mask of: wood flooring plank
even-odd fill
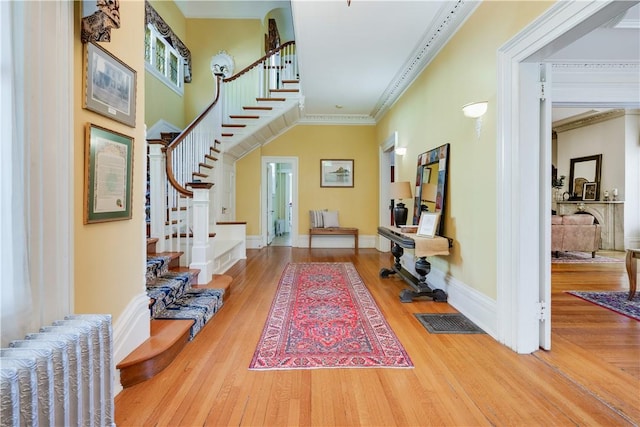
[[[247,259],[239,262],[227,272],[233,279],[233,293],[219,312],[163,372],[152,379],[123,390],[116,398],[116,425],[121,426],[275,426],[385,426],[389,425],[424,426],[542,425],[640,425],[640,323],[567,294],[567,290],[626,289],[627,281],[624,264],[552,264],[552,349],[527,355],[516,354],[487,335],[430,334],[415,318],[414,313],[439,312],[457,312],[450,304],[421,300],[402,304],[397,296],[406,286],[399,278],[380,279],[379,270],[391,264],[389,255],[370,249],[337,249],[269,247],[259,250],[247,250]],[[287,262],[353,262],[370,292],[415,365],[413,369],[325,369],[282,371],[251,371],[248,367],[261,334],[282,272]]]

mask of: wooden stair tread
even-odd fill
[[[192,288],[199,289],[207,288],[210,289],[224,289],[225,293],[224,299],[228,298],[231,292],[231,284],[233,280],[231,276],[224,274],[214,274],[212,279],[209,283],[201,285],[192,285]]]
[[[234,128],[243,128],[247,126],[246,124],[232,123],[227,123],[222,125],[223,128],[227,127]]]
[[[150,321],[151,336],[124,359],[116,367],[120,372],[120,381],[123,387],[128,387],[139,383],[151,378],[169,365],[186,345],[189,339],[190,330],[193,320],[165,320],[155,319]]]
[[[192,320],[169,320],[155,319],[150,321],[150,329],[151,327],[150,337],[141,344],[122,361],[116,365],[116,369],[123,369],[153,358],[159,355],[178,342],[185,333],[188,335],[193,322]]]
[[[244,106],[243,109],[246,110],[253,110],[268,111],[273,110],[273,107],[267,106]]]
[[[270,92],[275,93],[298,93],[299,91],[299,89],[286,89],[282,88],[284,89],[270,89]]]
[[[282,102],[286,101],[286,98],[256,98],[257,101],[263,101],[267,102],[272,101]]]
[[[261,117],[257,115],[230,115],[229,117],[233,119],[258,119]]]

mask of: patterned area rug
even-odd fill
[[[352,263],[289,263],[283,272],[261,337],[249,367],[256,370],[279,369],[289,369],[387,367],[404,368],[413,367],[411,360],[385,319]]]
[[[596,254],[595,258],[592,258],[591,252],[559,252],[557,259],[554,252],[552,252],[551,257],[551,262],[554,263],[620,263],[625,261],[620,259],[603,256]]]
[[[577,291],[566,291],[570,294],[578,297],[590,302],[604,307],[634,319],[640,321],[640,293],[636,293],[632,301],[627,300],[629,292],[623,291],[601,291],[597,292]]]

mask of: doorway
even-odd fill
[[[549,307],[541,303],[540,296],[550,291],[550,208],[551,187],[549,170],[551,166],[550,147],[541,140],[539,131],[542,127],[550,134],[550,125],[541,115],[540,97],[530,96],[531,88],[540,87],[539,63],[547,61],[550,55],[628,9],[632,4],[620,1],[602,2],[584,2],[574,1],[552,6],[542,17],[498,50],[499,85],[498,90],[498,164],[497,213],[498,233],[497,258],[500,262],[497,269],[498,340],[519,353],[530,353],[541,347],[551,347],[541,332],[540,318],[550,323]],[[550,85],[545,85],[545,95],[550,93]],[[533,182],[539,184],[532,189],[528,184]]]
[[[297,158],[289,157],[262,157],[262,208],[261,223],[263,246],[287,246],[292,247],[297,246],[297,197],[298,163]]]

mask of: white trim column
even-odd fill
[[[150,222],[150,237],[159,239],[156,245],[157,252],[165,252],[166,234],[165,228],[167,204],[167,194],[166,157],[163,151],[164,144],[160,143],[149,143],[149,160]]]
[[[188,268],[200,270],[197,282],[199,284],[206,284],[211,280],[213,272],[211,250],[209,242],[209,191],[213,184],[211,183],[190,183],[189,185],[193,191],[192,209],[193,221],[193,241],[191,262]]]

